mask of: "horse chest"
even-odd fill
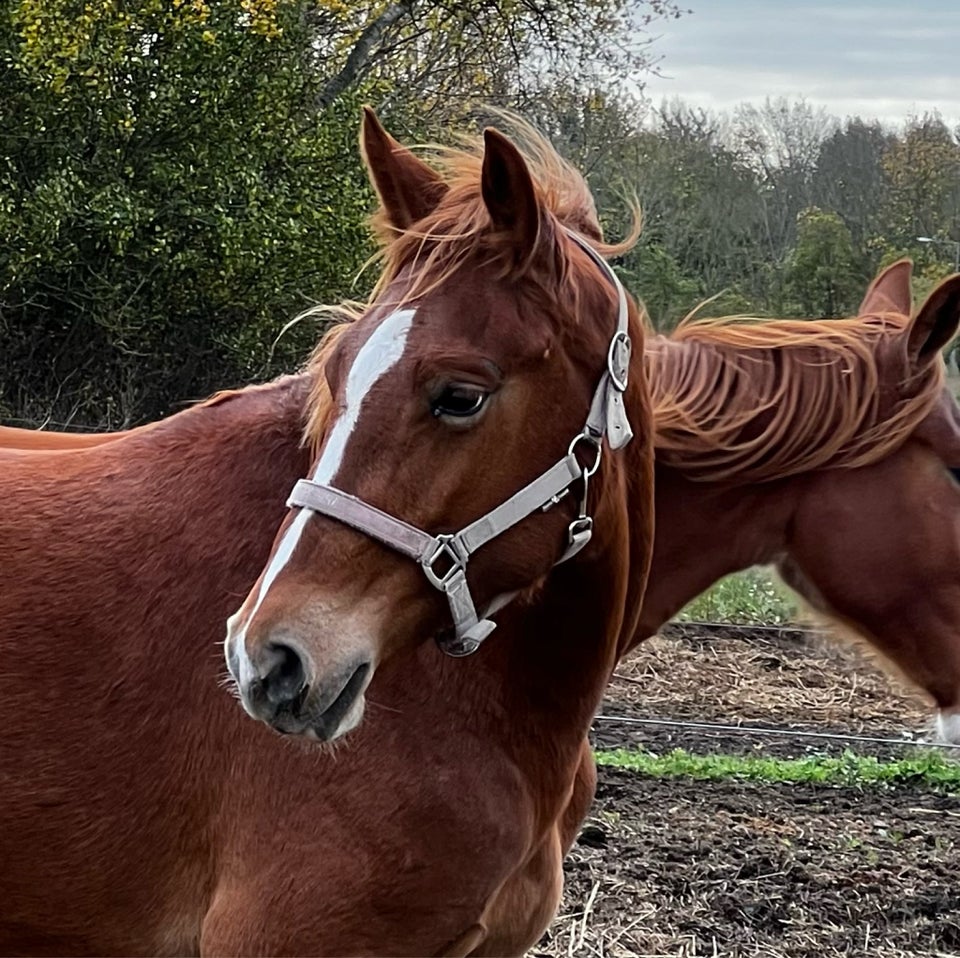
[[[431,762],[411,763],[411,755],[380,750],[376,770],[367,777],[344,774],[352,763],[346,755],[337,775],[326,779],[319,792],[273,789],[265,805],[249,794],[237,804],[252,827],[236,832],[219,856],[224,864],[204,927],[203,948],[213,952],[442,954],[475,925],[483,941],[496,941],[501,954],[539,934],[556,907],[560,885],[560,852],[554,824],[544,829],[528,784],[519,770],[501,755],[498,765],[481,772],[477,763],[463,762],[462,748],[453,743],[433,753]],[[354,753],[358,773],[365,763]],[[377,783],[376,788],[363,788],[364,781]],[[285,773],[280,781],[297,781]]]

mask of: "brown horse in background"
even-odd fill
[[[939,732],[949,741],[960,741],[960,497],[956,477],[960,464],[960,409],[945,384],[941,349],[956,333],[960,315],[960,276],[951,277],[934,290],[911,321],[910,263],[904,260],[886,269],[870,287],[855,320],[692,323],[669,337],[648,338],[646,361],[654,399],[657,455],[655,553],[637,641],[650,636],[685,604],[724,575],[760,563],[774,563],[786,581],[819,611],[852,629],[930,695],[939,709]]]
[[[652,543],[652,432],[642,368],[643,332],[634,309],[583,244],[605,251],[584,181],[534,135],[526,158],[503,136],[488,132],[484,153],[450,152],[447,175],[439,174],[390,139],[368,115],[364,144],[387,230],[406,245],[390,247],[387,283],[369,315],[330,339],[314,370],[192,408],[152,427],[94,447],[4,462],[0,475],[0,551],[8,574],[0,600],[0,646],[4,661],[0,715],[0,951],[39,954],[520,954],[539,937],[560,901],[563,853],[593,794],[586,733],[612,667],[635,630]],[[358,366],[376,369],[393,347],[363,352],[382,322],[405,323],[385,298],[408,293],[420,276],[412,343],[432,343],[389,392],[377,385],[368,394],[389,411],[377,432],[383,445],[414,415],[434,459],[424,486],[454,524],[486,510],[559,458],[578,480],[489,546],[497,562],[478,559],[473,592],[480,606],[515,590],[524,593],[497,613],[498,630],[471,659],[453,659],[401,628],[421,606],[441,624],[445,607],[420,596],[388,602],[403,648],[379,657],[364,722],[336,753],[280,740],[216,687],[223,624],[266,562],[288,491],[311,463],[298,441],[306,414],[328,450],[354,400],[351,373]],[[597,383],[625,377],[610,343],[626,306],[636,350],[623,403],[637,435],[622,451],[606,451],[583,504],[581,455],[591,467],[600,446],[577,441]],[[554,568],[587,508],[595,521],[594,539],[580,555]],[[327,431],[330,398],[318,369],[324,370],[344,411]],[[613,389],[600,396],[608,425],[620,422]],[[359,552],[339,556],[364,581]],[[427,522],[411,485],[408,515]],[[413,229],[433,212],[429,236]]]

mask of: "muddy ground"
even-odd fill
[[[766,958],[856,956],[960,956],[960,798],[921,786],[853,788],[656,779],[610,768],[602,769],[596,804],[566,864],[567,891],[560,915],[532,956],[762,956]],[[857,649],[798,632],[711,631],[697,627],[676,629],[648,643],[619,670],[601,714],[870,736],[892,742],[800,739],[597,721],[593,737],[599,747],[633,746],[660,753],[679,747],[698,754],[735,752],[785,756],[841,753],[845,748],[890,759],[913,753],[916,741],[929,734],[930,710],[925,700],[908,692]]]

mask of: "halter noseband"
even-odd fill
[[[335,487],[303,478],[295,484],[286,506],[303,508],[331,517],[362,532],[419,563],[429,583],[446,595],[454,624],[454,636],[437,640],[442,650],[453,656],[471,655],[496,627],[492,619],[478,617],[466,576],[468,560],[481,547],[538,510],[546,512],[560,501],[578,481],[582,483],[577,517],[568,525],[567,548],[555,565],[572,558],[591,540],[593,520],[587,512],[588,479],[599,469],[604,436],[613,450],[623,447],[633,436],[622,398],[627,386],[631,344],[628,333],[627,299],[624,288],[607,262],[580,236],[568,229],[569,236],[583,249],[613,283],[618,292],[619,308],[617,328],[607,349],[606,366],[594,394],[584,429],[572,439],[564,458],[504,502],[457,533],[431,535]],[[589,452],[588,463],[582,466],[578,452]]]

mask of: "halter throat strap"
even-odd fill
[[[547,511],[580,483],[579,514],[568,526],[567,547],[555,564],[569,560],[587,545],[592,535],[593,519],[587,512],[588,481],[600,466],[604,437],[612,449],[619,449],[633,437],[622,396],[627,388],[631,345],[628,333],[628,310],[625,290],[609,265],[581,236],[567,229],[572,239],[583,249],[613,283],[618,293],[618,322],[607,351],[606,366],[592,399],[584,429],[572,439],[565,457],[499,505],[458,532],[450,534],[429,534],[331,485],[303,478],[296,483],[287,502],[288,507],[306,508],[344,523],[419,563],[428,581],[447,597],[454,626],[452,636],[437,640],[443,650],[453,656],[466,656],[475,651],[496,626],[491,619],[478,616],[466,575],[468,560],[480,548],[537,511]]]

